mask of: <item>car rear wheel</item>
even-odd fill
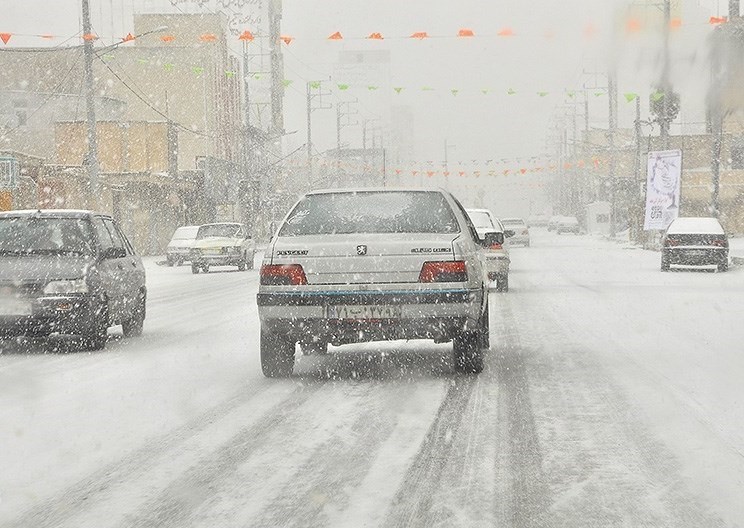
[[[475,374],[479,373],[483,370],[484,350],[480,347],[482,339],[480,330],[478,331],[472,331],[462,332],[453,339],[453,347],[455,367],[456,372],[468,374]]]
[[[723,262],[717,265],[718,272],[724,272],[728,271],[729,266],[728,262]]]
[[[496,279],[497,286],[496,289],[499,292],[508,292],[509,288],[509,284],[508,273],[503,275],[498,275]]]
[[[201,266],[202,271],[205,273],[209,273],[210,269],[210,266],[207,264],[205,264]]]
[[[141,336],[143,331],[143,327],[146,314],[146,297],[144,292],[140,292],[137,304],[135,308],[134,312],[129,319],[122,322],[122,328],[124,336],[128,338]]]
[[[662,258],[661,263],[661,270],[662,272],[666,272],[670,271],[670,263],[668,259],[666,259]]]
[[[239,271],[245,271],[246,269],[247,264],[246,263],[246,256],[244,255],[242,260],[237,264],[238,270]]]
[[[197,265],[192,263],[191,268],[193,274],[198,274],[200,270],[200,267]]]
[[[249,259],[248,257],[246,261],[246,266],[248,270],[252,270],[254,267],[255,252],[251,252]]]
[[[266,331],[262,329],[260,333],[260,345],[261,365],[263,373],[266,377],[273,378],[283,378],[291,376],[294,364],[295,341],[286,336]]]

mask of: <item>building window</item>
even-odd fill
[[[597,214],[596,217],[596,221],[598,224],[605,223],[609,223],[609,214]]]

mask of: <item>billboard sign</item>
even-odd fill
[[[14,189],[17,185],[19,173],[19,168],[17,160],[11,157],[0,157],[0,189]]]
[[[682,150],[668,150],[666,151],[651,151],[648,155],[647,170],[646,201],[644,230],[665,230],[679,214],[679,209],[681,185]]]

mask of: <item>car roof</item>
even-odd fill
[[[375,192],[399,192],[422,193],[438,193],[443,194],[447,192],[442,189],[432,189],[410,188],[403,187],[399,188],[381,187],[371,187],[367,188],[335,188],[314,190],[306,193],[306,195],[336,194],[341,193],[352,193]]]
[[[492,216],[493,216],[490,210],[482,208],[465,208],[468,213],[472,212],[477,213],[486,213]]]
[[[726,234],[718,219],[711,217],[677,217],[670,225],[667,231],[670,234]]]
[[[102,213],[98,213],[93,211],[87,210],[59,209],[38,209],[36,210],[15,210],[0,212],[0,217],[10,217],[33,216],[56,218],[83,218],[92,215],[97,215],[109,217],[112,215]]]
[[[199,226],[194,226],[197,227],[213,226],[218,225],[225,225],[242,226],[242,224],[238,222],[217,222],[213,223],[203,224]]]
[[[524,223],[524,221],[522,218],[514,217],[509,217],[505,218],[501,218],[502,223],[515,223],[519,222],[520,223]]]

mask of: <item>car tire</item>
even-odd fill
[[[490,312],[489,305],[487,302],[485,310],[481,317],[480,327],[479,332],[479,348],[484,351],[490,350]]]
[[[670,262],[666,259],[662,258],[660,268],[662,272],[666,272],[670,271]]]
[[[88,351],[99,351],[105,348],[108,338],[107,333],[109,320],[108,319],[108,311],[105,305],[98,309],[92,318],[91,324],[82,336],[82,344],[84,349]]]
[[[141,292],[136,306],[132,315],[129,319],[122,322],[123,335],[127,338],[138,337],[142,335],[144,322],[146,315],[146,296],[144,292]]]
[[[264,376],[271,378],[285,378],[291,376],[294,365],[295,341],[285,336],[263,330],[260,331],[260,349],[261,365]]]
[[[205,264],[201,266],[201,271],[202,269],[203,273],[209,273],[210,271],[210,266],[207,264]]]
[[[247,264],[246,263],[246,256],[244,255],[242,260],[237,264],[238,271],[245,271],[246,269]]]
[[[251,258],[247,259],[247,269],[250,270],[254,269],[255,252],[252,252],[250,257]]]
[[[480,331],[460,332],[453,340],[454,364],[456,372],[466,374],[479,374],[483,369],[484,352],[480,345],[481,340],[479,337]]]
[[[728,262],[725,262],[718,264],[717,271],[720,272],[724,272],[728,271],[729,266]]]
[[[497,284],[496,291],[499,292],[508,292],[509,288],[509,281],[508,274],[504,275],[499,275],[496,280]]]
[[[168,267],[173,267],[175,263],[174,262],[170,257],[167,257],[166,262]]]
[[[198,274],[200,271],[200,267],[197,265],[192,263],[191,268],[193,274]]]

